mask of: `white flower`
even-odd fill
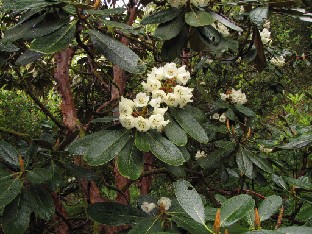
[[[212,119],[220,120],[219,119],[220,115],[218,113],[214,113],[212,117]]]
[[[197,160],[201,158],[207,157],[207,154],[203,151],[198,150],[196,153],[195,158]]]
[[[240,89],[236,91],[236,90],[232,88],[232,93],[231,91],[230,96],[232,103],[235,103],[243,105],[244,104],[248,101],[247,100],[245,93],[242,93]]]
[[[185,106],[188,103],[194,101],[190,99],[194,96],[192,94],[193,88],[184,87],[179,85],[178,84],[175,88],[174,86],[174,93],[173,93],[176,99],[176,101],[180,106],[181,108]]]
[[[125,129],[130,129],[134,127],[135,119],[132,115],[128,115],[130,116],[121,116],[120,115],[119,120],[123,127],[127,128]]]
[[[159,96],[158,98],[151,99],[149,103],[149,105],[153,107],[153,108],[157,108],[161,106],[160,105],[162,100]]]
[[[132,115],[133,109],[133,108],[135,105],[135,104],[132,100],[122,97],[121,96],[121,101],[119,103],[119,112],[120,116],[125,116]]]
[[[285,59],[282,55],[280,56],[271,58],[270,61],[270,62],[276,66],[281,67],[285,64]]]
[[[153,113],[154,115],[161,114],[159,115],[164,115],[168,109],[168,107],[164,108],[154,108]]]
[[[146,119],[141,116],[139,116],[133,120],[136,120],[134,121],[134,125],[138,131],[145,132],[149,130],[150,128],[150,124],[149,119]]]
[[[178,73],[177,78],[177,82],[180,84],[186,85],[187,82],[190,78],[190,73],[187,71],[183,73]]]
[[[166,93],[162,90],[153,90],[152,93],[152,98],[161,98],[163,102],[166,98]]]
[[[149,213],[157,206],[153,203],[144,202],[141,204],[141,208],[145,213]]]
[[[268,45],[270,45],[272,42],[271,36],[271,32],[266,28],[264,28],[260,33],[261,39],[263,43],[263,44]]]
[[[152,68],[151,74],[150,72],[147,76],[147,78],[150,78],[160,80],[164,79],[164,74],[163,67],[159,67],[159,68],[153,67],[155,68]]]
[[[138,107],[142,107],[147,106],[149,100],[149,96],[146,95],[146,93],[143,93],[141,92],[137,94],[135,99],[134,100],[135,105]]]
[[[227,101],[225,100],[229,99],[230,95],[229,94],[221,93],[220,96],[221,96],[221,100]]]
[[[173,93],[168,93],[166,97],[165,102],[168,106],[177,107],[179,104],[179,102],[178,102],[180,98],[179,96],[175,96],[177,95]]]
[[[177,8],[185,5],[186,4],[186,0],[167,0],[167,2],[168,2],[170,6],[175,7]]]
[[[164,118],[164,116],[160,114],[154,114],[149,117],[150,125],[152,129],[158,129],[156,130],[161,131],[163,128],[164,127],[169,123],[169,120],[165,121]]]
[[[147,92],[151,92],[155,90],[158,90],[161,86],[161,82],[158,80],[154,78],[149,77],[148,76],[146,84],[145,82],[140,83],[142,84],[145,91]]]
[[[175,63],[166,63],[163,69],[164,75],[166,78],[170,79],[176,77],[178,73],[178,70]]]
[[[162,207],[166,210],[168,210],[170,208],[171,204],[171,200],[169,198],[165,197],[162,197],[158,200],[157,205],[161,207]]]
[[[221,122],[225,122],[227,118],[226,115],[226,113],[223,113],[219,118],[220,123]]]

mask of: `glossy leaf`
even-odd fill
[[[282,199],[281,197],[276,195],[271,195],[273,196],[266,197],[265,200],[262,201],[258,209],[260,218],[260,221],[263,221],[269,219],[272,215],[276,213],[282,205]]]
[[[3,8],[6,10],[17,10],[21,11],[22,10],[33,9],[42,8],[51,5],[59,4],[59,2],[55,1],[37,0],[23,0],[17,1],[7,0],[3,0]]]
[[[243,147],[240,147],[240,148],[236,156],[236,162],[240,171],[240,173],[246,175],[248,178],[252,178],[253,176],[253,168],[251,160],[249,158],[250,151],[249,151]]]
[[[211,25],[215,20],[212,16],[210,12],[202,11],[190,11],[185,14],[185,22],[191,26],[195,27],[199,27],[209,25]]]
[[[141,220],[145,217],[147,217],[145,213],[142,211],[138,209],[133,208],[129,206],[114,202],[104,202],[102,203],[95,203],[89,206],[87,213],[89,215],[91,219],[102,224],[113,225],[133,224],[136,223]]]
[[[154,36],[161,39],[165,41],[168,40],[169,40],[175,37],[179,34],[183,27],[184,23],[182,17],[178,17],[174,19],[165,23],[158,25],[154,33]]]
[[[138,149],[143,152],[149,152],[150,150],[150,145],[149,138],[146,133],[141,132],[137,131],[136,130],[135,137],[135,144]]]
[[[125,8],[117,7],[115,8],[106,9],[98,10],[94,10],[92,9],[86,10],[86,13],[94,15],[100,15],[104,17],[105,16],[115,15],[122,14],[128,9]]]
[[[1,140],[0,143],[0,160],[12,166],[14,166],[18,167],[19,165],[18,152],[12,145],[7,142],[3,140]]]
[[[91,39],[97,49],[108,59],[113,63],[125,70],[132,73],[140,73],[144,72],[145,68],[144,66],[138,64],[139,62],[139,56],[130,49],[125,45],[118,41],[98,31],[94,30],[89,30],[89,34],[91,37]]]
[[[276,184],[285,190],[289,189],[287,187],[287,185],[283,178],[274,174],[272,174],[272,179],[275,183]]]
[[[142,153],[136,148],[134,144],[134,140],[130,140],[119,153],[118,155],[117,162],[118,169],[121,175],[128,178],[132,180],[135,180],[139,178],[143,170],[144,160]]]
[[[75,142],[69,147],[69,151],[74,154],[84,155],[84,159],[91,165],[95,166],[104,164],[108,162],[114,158],[122,149],[126,143],[130,140],[130,135],[129,137],[130,132],[126,130],[117,130],[113,131],[103,131],[96,133],[90,135]]]
[[[11,176],[5,176],[1,178],[0,179],[0,208],[1,208],[5,206],[11,202],[21,191],[23,185],[22,181],[18,178],[14,178],[14,177],[10,175]]]
[[[247,213],[248,211],[253,210],[255,205],[255,201],[249,196],[245,194],[241,194],[241,195],[236,196],[229,199],[222,204],[221,211],[221,226],[223,227],[227,227],[233,224],[244,217]]]
[[[185,214],[183,213],[178,213],[176,214],[171,214],[171,218],[177,225],[177,226],[182,228],[186,230],[190,233],[195,234],[200,234],[209,233],[205,227],[194,220]]]
[[[192,115],[192,114],[187,111],[183,109],[177,108],[172,108],[171,110],[171,114],[180,125],[185,131],[185,132],[193,138],[201,143],[207,143],[208,141],[208,137],[206,132],[204,129]]]
[[[72,23],[62,27],[61,28],[46,36],[41,37],[36,39],[31,43],[30,48],[32,50],[42,53],[47,54],[51,54],[62,50],[68,46],[72,41],[75,35],[76,27],[75,28],[75,23],[72,22]]]
[[[141,24],[145,25],[150,24],[155,24],[164,23],[169,21],[177,17],[181,12],[182,11],[178,8],[174,8],[172,7],[167,9],[159,11],[148,16],[142,19]]]
[[[154,234],[162,231],[161,224],[161,223],[158,218],[153,217],[155,218],[147,218],[143,219],[136,224],[128,233],[129,234]]]
[[[277,229],[277,231],[282,233],[289,234],[311,234],[312,232],[312,227],[300,226],[294,226],[290,227],[284,227]]]
[[[310,204],[304,204],[301,208],[297,215],[296,214],[296,219],[300,220],[301,221],[309,221],[307,220],[312,219],[312,205]]]
[[[185,161],[183,155],[177,146],[175,145],[170,141],[160,135],[161,134],[155,133],[151,133],[147,135],[149,135],[150,141],[151,152],[159,159],[164,162],[170,165],[177,166],[182,165]]]
[[[52,175],[50,170],[46,168],[35,168],[32,170],[27,172],[26,177],[27,180],[34,184],[38,184],[46,182],[52,178]]]
[[[30,209],[28,205],[28,201],[25,199],[23,195],[19,195],[21,196],[16,197],[10,204],[5,207],[3,214],[2,222],[2,226],[4,233],[5,234],[21,234],[25,233],[29,224],[30,220],[31,209]]]
[[[302,177],[297,179],[296,179],[289,177],[284,177],[284,180],[290,184],[291,185],[297,186],[297,187],[309,190],[312,190],[312,184],[306,176],[307,179],[303,179]]]
[[[175,194],[180,205],[189,216],[197,222],[203,224],[201,225],[205,225],[205,212],[202,200],[200,196],[195,189],[188,181],[182,180],[178,180],[178,181],[174,183],[175,190]]]
[[[268,7],[257,7],[250,11],[249,16],[250,19],[252,23],[254,23],[257,27],[261,28],[268,16]]]
[[[43,55],[42,53],[30,50],[26,50],[21,56],[19,56],[15,63],[15,65],[20,66],[26,65],[35,61],[42,57]]]
[[[29,191],[27,193],[27,201],[34,212],[37,218],[40,218],[45,220],[49,220],[53,215],[55,210],[54,207],[54,203],[49,192],[44,188],[40,186],[36,185],[35,186],[31,186]]]
[[[12,44],[8,42],[9,43],[0,43],[0,51],[9,52],[15,52],[19,50],[19,48],[13,44]]]
[[[243,31],[242,28],[241,28],[234,23],[222,16],[214,12],[210,12],[210,13],[214,19],[215,19],[224,25],[236,31],[242,32]]]
[[[277,147],[277,148],[282,149],[288,150],[299,149],[311,144],[312,142],[312,134],[303,134],[296,138],[293,138],[288,141],[290,142],[283,145]]]
[[[236,110],[245,115],[249,117],[254,117],[255,115],[255,113],[249,108],[239,104],[236,104],[235,107]]]
[[[169,140],[178,146],[182,146],[186,145],[187,141],[187,135],[183,129],[179,126],[171,116],[167,115],[165,119],[169,119],[170,123],[165,126],[164,131]]]

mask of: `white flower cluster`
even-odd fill
[[[171,204],[171,200],[169,198],[165,197],[161,197],[157,202],[158,207],[162,210],[168,210],[170,208]],[[150,213],[152,210],[156,208],[156,205],[153,203],[143,202],[141,205],[141,209],[146,213]]]
[[[214,113],[212,117],[212,119],[215,119],[220,121],[221,122],[225,122],[227,118],[226,115],[226,113],[222,113],[220,116],[219,113]]]
[[[75,179],[77,178],[73,177],[68,179],[68,183],[73,183],[77,180]]]
[[[170,6],[178,8],[184,6],[185,4],[186,6],[187,0],[168,0],[168,2]],[[206,7],[208,5],[209,1],[205,0],[191,0],[190,2],[196,7]]]
[[[285,63],[285,59],[282,55],[280,56],[271,58],[270,61],[271,63],[278,67],[282,67]]]
[[[197,160],[201,158],[204,158],[208,155],[203,151],[198,150],[196,153],[195,158]]]
[[[222,93],[220,94],[221,98],[221,100],[228,101],[234,104],[240,104],[242,105],[246,103],[247,101],[247,99],[245,93],[242,93],[241,90],[242,89],[236,90],[232,88],[232,90],[230,92],[226,93]]]
[[[165,121],[164,118],[164,114],[168,108],[160,108],[160,103],[161,99],[159,98],[152,99],[144,93],[137,93],[136,98],[132,100],[122,97],[119,103],[119,112],[120,114],[119,119],[122,126],[128,129],[136,128],[138,131],[145,132],[151,129],[156,129],[159,131],[169,123],[169,120]]]
[[[142,83],[145,92],[141,92],[137,94],[135,99],[133,100],[122,97],[119,103],[119,118],[121,125],[127,129],[136,128],[138,131],[145,132],[151,129],[155,129],[160,132],[169,122],[164,119],[164,115],[168,109],[168,107],[184,107],[187,103],[191,102],[193,88],[189,88],[184,86],[190,78],[190,73],[186,71],[185,66],[178,68],[175,63],[167,63],[164,67],[156,68],[154,67],[147,77],[147,81]]]
[[[175,107],[179,106],[180,108],[184,107],[187,103],[192,102],[191,98],[193,97],[192,92],[193,88],[184,87],[190,78],[190,72],[186,71],[185,66],[178,68],[175,63],[167,63],[164,67],[154,68],[152,69],[151,73],[148,74],[146,82],[142,82],[143,87],[146,93],[151,94],[153,99],[160,98],[160,103],[164,103],[168,106]]]
[[[230,33],[227,27],[222,24],[223,23],[216,22],[211,25],[213,27],[218,31],[225,37],[229,36],[230,34]]]

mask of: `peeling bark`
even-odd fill
[[[74,52],[73,48],[67,48],[62,51],[56,53],[54,57],[56,65],[54,74],[54,78],[57,83],[57,90],[62,100],[61,106],[61,110],[63,118],[63,122],[68,131],[71,132],[75,130],[78,124],[77,114],[74,103],[73,96],[70,85],[69,73],[69,69],[72,57],[74,56]]]

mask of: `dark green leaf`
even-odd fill
[[[1,140],[0,143],[0,160],[10,165],[10,166],[14,166],[19,167],[18,151],[10,144],[3,140]]]
[[[132,180],[135,180],[139,178],[143,170],[144,160],[142,153],[136,148],[134,144],[134,140],[130,140],[119,153],[118,156],[117,161],[118,169],[121,175],[128,178]]]
[[[184,24],[183,19],[181,16],[163,24],[160,24],[156,29],[154,33],[154,36],[159,38],[165,41],[166,40],[170,40],[170,39],[175,37],[179,34],[182,29]]]
[[[253,176],[253,168],[251,160],[249,159],[249,155],[251,152],[245,148],[244,147],[240,147],[238,152],[236,156],[236,161],[241,174],[245,175],[249,178],[252,178]]]
[[[85,179],[90,180],[98,179],[98,175],[90,169],[70,163],[66,163],[66,164],[60,166],[67,168],[66,169],[72,174],[76,177]]]
[[[27,180],[34,184],[38,184],[43,183],[51,179],[52,177],[51,171],[49,169],[43,168],[35,168],[32,170],[27,172],[26,177]]]
[[[4,207],[5,206],[11,202],[20,192],[22,188],[23,184],[21,180],[18,178],[14,178],[14,177],[10,175],[11,176],[5,176],[1,178],[0,179],[0,208]]]
[[[282,233],[289,234],[311,234],[312,232],[312,227],[298,226],[299,227],[295,226],[291,226],[293,227],[284,227],[277,229],[277,231]]]
[[[220,34],[218,30],[211,26],[207,26],[199,28],[200,35],[204,38],[206,42],[210,43],[215,44],[217,45],[221,40],[222,39],[222,35]]]
[[[146,133],[141,132],[137,131],[136,130],[135,137],[135,144],[137,148],[141,151],[145,152],[149,152],[150,150],[150,146],[149,139]]]
[[[184,108],[188,111],[189,111],[190,114],[193,115],[194,119],[196,119],[199,123],[203,123],[207,122],[207,118],[204,112],[198,108],[190,105],[186,105]]]
[[[286,183],[283,178],[274,174],[272,174],[272,179],[275,183],[276,184],[285,190],[287,190],[287,187]]]
[[[35,186],[31,186],[29,191],[28,192],[27,201],[34,212],[37,218],[42,218],[40,219],[48,220],[53,216],[54,212],[54,203],[49,192],[44,188],[40,186],[36,185]]]
[[[172,61],[176,58],[180,56],[183,49],[187,43],[188,39],[188,32],[186,27],[184,26],[181,31],[176,37],[172,38],[169,40],[164,41],[161,51],[161,57],[163,61],[167,61],[168,62]]]
[[[40,16],[33,19],[27,21],[21,24],[16,25],[13,27],[12,27],[5,31],[4,36],[4,37],[2,40],[3,43],[7,43],[7,42],[11,43],[22,38],[27,35],[28,31],[33,27],[43,20],[44,16]]]
[[[300,137],[294,138],[289,140],[290,142],[286,144],[279,146],[276,148],[288,150],[299,149],[311,144],[312,142],[312,134],[305,134],[303,135],[298,136]]]
[[[241,194],[241,195],[236,196],[229,199],[222,204],[221,211],[221,226],[223,227],[227,227],[233,224],[244,217],[247,213],[249,210],[253,210],[255,205],[255,201],[249,196],[245,194]]]
[[[169,21],[177,17],[181,12],[182,11],[178,8],[170,8],[163,10],[152,14],[142,19],[141,24],[145,25],[148,24],[155,24],[164,23]]]
[[[143,219],[136,224],[128,233],[129,234],[154,234],[162,231],[161,224],[161,223],[158,218],[153,217],[155,218],[147,218]]]
[[[186,177],[186,173],[183,167],[181,166],[175,166],[167,165],[165,166],[168,171],[173,175],[176,177],[181,177],[179,178]]]
[[[308,179],[304,180],[306,179],[296,179],[289,177],[284,177],[285,181],[289,183],[291,185],[293,185],[297,187],[309,190],[312,190],[312,183],[310,183]]]
[[[69,151],[73,153],[73,154],[77,154],[84,155],[84,159],[91,165],[95,166],[104,164],[108,162],[114,158],[122,149],[126,143],[130,140],[130,132],[126,130],[118,130],[114,131],[103,131],[96,133],[90,135],[75,142],[69,147]]]
[[[72,41],[75,35],[75,33],[76,29],[74,21],[72,23],[62,27],[61,28],[46,36],[39,38],[36,39],[31,43],[30,48],[32,50],[46,54],[51,54],[60,51],[68,46]]]
[[[26,50],[20,57],[19,56],[15,63],[15,65],[20,66],[26,65],[35,61],[42,57],[43,55],[42,53],[30,50]]]
[[[138,64],[139,60],[139,56],[136,54],[128,47],[120,42],[110,37],[95,30],[90,30],[89,32],[92,41],[98,50],[108,59],[113,63],[125,70],[132,73],[141,73],[145,71],[145,67],[141,65]]]
[[[245,115],[249,117],[254,117],[255,115],[255,114],[252,110],[247,107],[246,107],[242,105],[236,104],[234,105],[236,109],[236,110]]]
[[[101,21],[107,26],[114,28],[124,29],[131,30],[132,28],[132,27],[124,23],[119,22],[110,20],[102,19]]]
[[[202,200],[200,196],[195,189],[188,181],[182,180],[178,180],[178,181],[174,183],[175,190],[175,194],[180,205],[189,216],[197,222],[203,224],[201,225],[205,225],[205,215],[204,208]]]
[[[102,118],[97,118],[93,120],[92,119],[92,123],[108,123],[118,120],[118,117],[107,116]]]
[[[304,221],[309,221],[307,220],[312,219],[312,205],[310,204],[304,204],[301,208],[296,217],[297,220]]]
[[[112,202],[105,202],[101,203],[95,203],[89,206],[87,213],[90,217],[93,220],[103,224],[112,225],[134,224],[143,219],[146,215],[143,211],[133,208],[129,206],[118,203]]]
[[[269,219],[272,215],[276,213],[282,205],[282,199],[280,196],[272,195],[273,196],[266,197],[265,200],[262,201],[258,209],[260,218],[260,221],[263,221]]]
[[[170,165],[177,166],[182,165],[185,161],[183,155],[177,146],[175,145],[170,141],[160,135],[160,134],[156,133],[154,134],[150,133],[149,135],[150,139],[150,143],[151,151],[157,158],[166,163]]]
[[[15,52],[19,50],[19,48],[13,44],[9,43],[4,44],[0,42],[0,51],[9,52]]]
[[[207,44],[209,49],[210,49],[213,54],[218,54],[223,53],[227,51],[233,51],[231,52],[236,53],[238,52],[238,48],[239,44],[238,41],[233,39],[229,37],[224,37],[222,38],[221,38],[219,43],[216,44],[212,43]]]
[[[169,140],[178,146],[182,146],[186,145],[187,141],[187,135],[183,129],[179,126],[171,116],[167,115],[166,114],[166,119],[168,119],[170,120],[169,124],[166,125],[164,129],[165,133]]]
[[[13,200],[10,204],[5,207],[3,214],[2,223],[2,227],[5,234],[21,234],[25,233],[28,226],[29,225],[31,210],[28,205],[28,202],[23,195],[24,194],[21,194]]]
[[[91,10],[86,10],[86,13],[89,14],[96,15],[100,15],[104,17],[107,16],[118,14],[122,14],[128,9],[124,8],[118,7],[120,8],[114,8],[99,10],[95,10],[89,9]]]
[[[59,4],[59,2],[55,1],[37,0],[21,0],[17,1],[7,0],[3,0],[3,9],[8,10],[17,10],[22,11],[20,10],[34,9],[43,8],[47,6],[52,5]]]
[[[201,143],[206,143],[208,142],[208,138],[207,134],[204,129],[197,121],[192,115],[189,111],[179,108],[171,108],[171,113],[172,115],[184,130],[193,138]]]
[[[182,154],[186,162],[187,161],[191,158],[189,157],[191,157],[189,152],[188,151],[186,147],[182,146],[178,147]]]
[[[190,233],[195,234],[200,234],[209,233],[205,228],[204,226],[195,221],[186,214],[182,213],[178,213],[174,214],[171,214],[171,218],[177,225],[177,226],[182,228],[186,230]]]
[[[195,27],[199,27],[209,25],[211,25],[215,20],[212,16],[210,12],[202,11],[190,11],[185,14],[185,22],[191,26]]]
[[[229,109],[224,113],[226,113],[226,117],[231,120],[234,121],[238,120],[237,119],[236,115],[235,114],[235,113],[231,107],[230,109]]]
[[[268,16],[268,7],[257,7],[250,11],[249,16],[250,19],[252,23],[254,23],[257,27],[261,28]]]
[[[241,28],[234,23],[230,21],[222,16],[214,12],[210,12],[213,18],[214,18],[221,23],[226,26],[234,30],[241,32],[244,31]]]

